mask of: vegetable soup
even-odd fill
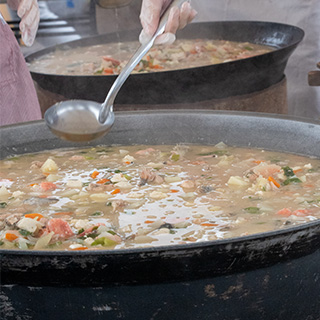
[[[230,238],[282,229],[320,219],[320,160],[291,154],[254,149],[230,147],[221,142],[214,146],[193,145],[129,146],[101,146],[86,148],[60,149],[11,157],[0,161],[0,249],[45,250],[89,250],[134,248],[191,243]]]
[[[173,70],[204,66],[222,63],[246,58],[267,53],[273,50],[272,47],[244,42],[235,42],[223,40],[213,40],[196,39],[192,40],[178,40],[171,45],[154,46],[135,68],[133,73],[140,73]],[[30,67],[31,71],[40,73],[66,75],[108,75],[119,74],[122,69],[139,45],[139,42],[128,42],[124,43],[110,43],[85,47],[81,47],[65,50],[57,50],[31,62]]]

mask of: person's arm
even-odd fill
[[[37,0],[7,0],[8,5],[12,10],[16,10],[18,15],[21,19],[19,26],[22,34],[22,39],[26,46],[31,46],[33,43],[37,32],[40,19],[40,15]]]
[[[155,32],[157,28],[159,23],[160,17],[164,9],[169,5],[172,0],[143,0],[140,15],[140,19],[143,29],[139,37],[140,42],[143,43],[150,39]],[[166,25],[165,32],[157,38],[155,42],[156,44],[171,43],[175,42],[175,34],[177,30],[185,27],[189,23],[193,20],[197,13],[191,6],[189,2],[187,1],[182,4],[181,8],[173,7],[170,11],[168,21]]]

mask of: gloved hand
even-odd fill
[[[7,0],[8,5],[11,9],[16,10],[18,15],[21,19],[19,26],[22,34],[22,39],[26,46],[31,46],[33,43],[37,32],[40,19],[40,14],[37,0]]]
[[[175,34],[178,29],[182,29],[189,23],[193,20],[197,13],[191,6],[189,2],[187,1],[182,4],[181,8],[173,7],[170,11],[168,21],[166,25],[165,32],[161,35],[156,38],[155,44],[169,44],[174,42],[176,38]],[[144,43],[150,39],[155,32],[157,28],[159,23],[160,17],[164,9],[169,5],[172,0],[143,0],[140,15],[140,19],[143,29],[139,37],[139,42]]]

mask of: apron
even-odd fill
[[[41,119],[41,111],[34,85],[29,71],[17,41],[12,31],[0,13],[0,126],[4,125]]]

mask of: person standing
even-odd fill
[[[18,43],[12,31],[0,13],[0,126],[41,119],[41,111],[36,92],[30,73]],[[39,9],[37,0],[8,0],[7,3],[10,8],[17,11],[18,16],[22,19],[19,26],[22,35],[22,39],[26,46],[30,46],[33,44],[40,19]]]

